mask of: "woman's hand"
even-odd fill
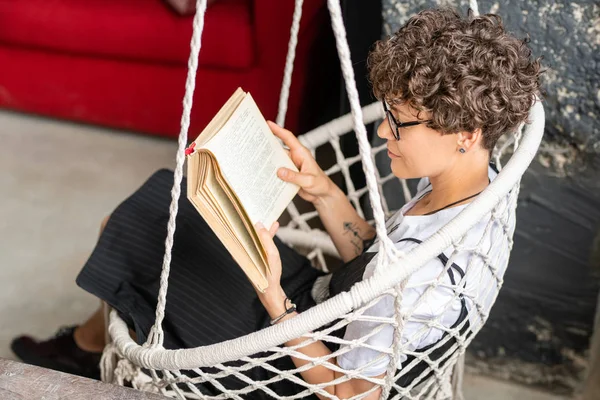
[[[375,230],[357,212],[346,196],[323,171],[318,165],[309,150],[301,144],[299,140],[289,131],[282,128],[272,122],[268,122],[272,132],[284,142],[289,148],[289,154],[292,160],[299,170],[299,172],[292,171],[286,168],[280,168],[277,175],[284,181],[295,183],[302,188],[298,194],[304,199],[313,203],[325,228],[330,236],[343,261],[348,262],[362,253],[365,241],[372,239],[375,235]]]
[[[270,274],[267,276],[268,286],[264,293],[257,291],[260,300],[269,313],[273,318],[273,314],[279,315],[286,310],[280,310],[284,305],[284,301],[286,297],[280,283],[282,271],[281,259],[277,248],[274,242],[273,238],[279,226],[279,222],[274,222],[268,231],[260,222],[256,224],[256,229],[262,244],[266,252]]]
[[[293,133],[279,126],[272,121],[268,121],[269,126],[274,134],[289,148],[289,154],[291,159],[298,169],[299,173],[283,167],[278,170],[278,174],[279,178],[287,182],[293,183],[301,187],[298,193],[301,198],[314,204],[316,207],[327,198],[332,196],[337,187],[319,166],[308,149],[304,147]]]

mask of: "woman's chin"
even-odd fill
[[[396,177],[400,179],[411,179],[412,177],[405,171],[400,170],[400,171],[393,169],[392,172],[394,175]]]
[[[392,162],[391,165],[392,172],[397,178],[402,179],[409,179],[416,178],[415,174],[408,170],[403,166],[395,165],[396,163]]]

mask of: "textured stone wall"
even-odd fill
[[[596,0],[579,0],[572,2],[561,0],[557,2],[546,0],[510,0],[498,1],[482,0],[478,2],[480,14],[491,12],[498,14],[502,17],[508,30],[523,38],[529,34],[534,55],[543,57],[543,63],[547,70],[544,79],[544,85],[546,92],[545,105],[547,116],[546,138],[549,142],[572,146],[579,151],[600,154],[600,3]],[[412,15],[422,9],[439,6],[453,6],[465,12],[468,8],[468,1],[462,0],[383,0],[384,34],[391,34]]]

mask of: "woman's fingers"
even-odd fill
[[[260,239],[267,254],[269,266],[274,266],[279,260],[279,253],[277,248],[273,240],[271,232],[266,229],[260,222],[255,225]],[[274,227],[277,223],[278,228],[278,224],[277,222],[273,224]]]
[[[259,222],[255,225],[258,233],[260,237],[261,233],[267,232],[268,233],[270,238],[272,239],[275,235],[279,227],[279,222],[275,221],[269,229],[269,230],[266,229],[263,224]]]
[[[303,188],[310,188],[314,183],[315,178],[313,175],[296,172],[282,166],[277,172],[278,177],[283,180],[287,182],[293,183]]]
[[[271,121],[267,121],[273,134],[282,140],[284,144],[284,149],[297,168],[301,168],[306,163],[316,163],[312,154],[298,139],[292,132],[281,127]]]
[[[269,230],[269,232],[272,238],[274,237],[279,227],[279,223],[276,221],[275,221]]]
[[[281,127],[275,123],[271,121],[267,121],[268,124],[273,134],[282,140],[287,147],[292,151],[299,148],[302,148],[303,146],[294,134],[290,131]]]
[[[284,150],[288,156],[289,157],[291,158],[291,154],[290,150],[286,149],[284,149]]]

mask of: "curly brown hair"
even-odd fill
[[[492,14],[462,17],[456,11],[449,9],[424,10],[414,16],[396,33],[387,39],[376,42],[368,57],[369,79],[373,86],[373,93],[379,99],[385,99],[391,104],[408,104],[416,110],[429,112],[432,116],[428,126],[445,134],[482,129],[484,147],[491,151],[502,134],[514,131],[520,123],[525,121],[536,95],[540,95],[540,59],[531,60],[531,51],[527,44],[529,39],[520,40],[506,32],[499,16]]]

